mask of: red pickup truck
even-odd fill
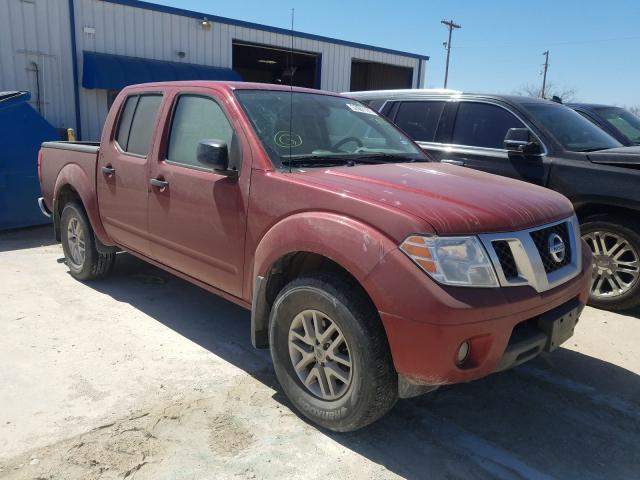
[[[292,404],[311,420],[336,432],[357,429],[383,416],[399,397],[410,397],[445,384],[467,382],[516,365],[555,348],[570,337],[588,296],[591,273],[591,251],[584,247],[570,201],[553,191],[514,180],[431,161],[427,155],[393,125],[360,102],[327,92],[252,83],[180,82],[138,85],[123,89],[109,112],[100,143],[43,143],[39,158],[43,212],[52,216],[56,238],[61,241],[70,273],[83,282],[108,274],[121,249],[251,310],[252,345],[270,348],[276,374]]]

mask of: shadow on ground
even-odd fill
[[[0,231],[0,252],[27,249],[43,246],[53,245],[57,243],[53,234],[53,226],[48,224],[47,225],[11,230]]]
[[[423,397],[400,401],[390,414],[375,424],[360,431],[347,434],[324,433],[339,443],[406,478],[455,477],[464,471],[469,478],[637,478],[640,458],[640,376],[617,366],[564,348],[550,356],[540,358],[513,371],[501,373],[473,383],[444,388]],[[262,382],[277,389],[268,353],[253,349],[250,343],[249,312],[126,254],[119,254],[113,277],[89,285],[119,301],[128,303],[185,337],[245,371]],[[290,407],[283,394],[276,394],[275,399]]]

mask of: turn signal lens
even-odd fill
[[[433,259],[430,247],[426,245],[424,237],[418,236],[409,236],[402,245],[401,248],[410,258],[428,273],[437,273],[437,267]]]
[[[411,235],[399,247],[406,255],[435,280],[441,283],[451,285],[481,287],[498,287],[498,282],[493,267],[480,241],[475,237],[444,237]]]

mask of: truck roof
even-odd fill
[[[319,94],[334,96],[339,96],[338,93],[301,87],[294,86],[263,83],[234,81],[212,81],[199,80],[195,81],[182,81],[156,82],[132,85],[125,88],[127,89],[134,88],[148,88],[153,87],[157,88],[178,87],[184,88],[193,87],[201,87],[214,86],[225,89],[229,91],[240,90],[258,90],[281,91],[288,91]]]

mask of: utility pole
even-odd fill
[[[446,44],[447,52],[445,73],[444,84],[444,88],[447,88],[448,80],[449,63],[450,59],[450,54],[452,38],[452,32],[454,28],[458,29],[462,26],[457,24],[452,20],[447,21],[442,19],[441,23],[448,27],[449,33],[448,37],[448,41]]]
[[[543,80],[541,92],[541,98],[545,98],[546,81],[547,77],[547,73],[549,65],[549,52],[548,50],[546,51],[541,54],[545,56],[545,62],[543,66],[544,70],[543,71]]]

